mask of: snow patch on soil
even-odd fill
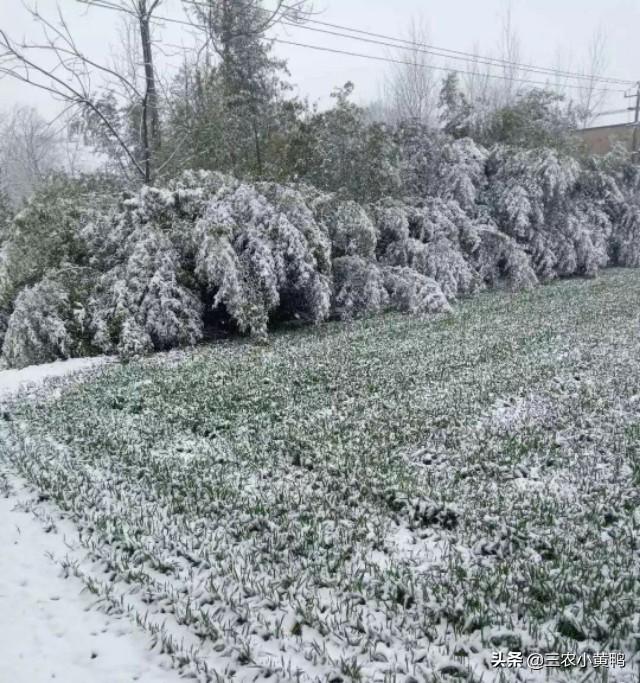
[[[62,535],[45,526],[12,497],[0,498],[0,601],[0,628],[3,644],[0,660],[0,680],[15,683],[43,683],[55,680],[67,683],[121,683],[132,681],[155,683],[175,682],[178,678],[167,657],[165,662],[156,653],[149,650],[146,637],[126,619],[108,616],[92,608],[93,600],[90,594],[81,591],[82,583],[74,577],[65,580],[59,565],[51,558],[62,559],[70,552]]]
[[[70,554],[69,535],[74,533],[71,525],[53,520],[46,514],[30,512],[29,493],[12,477],[0,476],[0,632],[3,644],[0,660],[0,680],[15,683],[45,683],[56,680],[66,683],[120,683],[135,681],[142,683],[175,683],[179,677],[168,658],[150,650],[147,635],[138,629],[125,617],[104,614],[95,609],[95,601],[76,577],[65,578],[59,562]],[[74,381],[113,359],[106,357],[75,359],[31,366],[22,369],[0,371],[0,404],[23,392],[44,391],[55,394],[55,387],[49,385],[51,379],[67,377]],[[59,524],[64,524],[66,535],[55,532]]]
[[[106,356],[71,359],[57,361],[50,363],[29,366],[21,369],[0,370],[0,400],[29,387],[40,385],[49,379],[71,375],[97,367],[112,359]]]

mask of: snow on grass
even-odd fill
[[[60,517],[57,511],[35,497],[15,477],[7,475],[0,456],[0,620],[3,647],[0,659],[0,680],[15,683],[47,683],[53,679],[67,683],[123,683],[133,681],[152,683],[169,683],[178,680],[169,656],[161,656],[149,649],[148,637],[125,617],[108,615],[96,610],[96,597],[76,578],[68,580],[69,566],[63,571],[60,565],[67,563],[79,544],[74,526]],[[0,401],[11,402],[18,394],[31,399],[35,396],[59,396],[61,385],[76,381],[110,360],[101,357],[61,361],[15,370],[0,371]]]
[[[627,658],[626,669],[608,669],[608,681],[636,681],[640,646],[640,463],[640,351],[638,339],[640,272],[611,271],[598,280],[562,282],[524,294],[491,293],[463,303],[451,317],[427,322],[397,315],[275,334],[267,347],[240,342],[199,349],[169,364],[142,362],[111,368],[90,382],[64,390],[56,401],[28,402],[11,408],[4,443],[9,463],[77,527],[84,554],[75,571],[107,610],[129,614],[182,673],[204,681],[446,681],[459,676],[474,681],[545,680],[545,671],[494,670],[490,665],[492,651],[554,652],[621,651]],[[603,680],[603,670],[552,670],[552,680]]]
[[[71,552],[65,543],[71,542],[74,533],[68,524],[51,517],[41,506],[21,505],[17,499],[29,501],[28,494],[14,491],[13,495],[0,498],[0,632],[2,639],[2,654],[0,658],[0,680],[12,683],[48,683],[53,680],[69,683],[122,683],[133,681],[144,683],[168,683],[178,680],[167,656],[163,659],[149,650],[147,640],[126,618],[116,619],[93,609],[95,600],[88,591],[81,593],[82,585],[78,580],[65,580],[58,566],[51,561],[50,556],[62,560]],[[41,519],[34,518],[33,512],[37,512]]]

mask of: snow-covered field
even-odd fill
[[[144,634],[127,620],[102,613],[95,609],[95,597],[85,590],[82,582],[63,573],[59,562],[74,555],[74,548],[78,548],[77,532],[72,523],[62,518],[57,510],[38,498],[16,478],[3,469],[0,462],[0,632],[3,644],[0,659],[0,681],[10,683],[43,683],[55,680],[65,683],[123,683],[132,681],[167,683],[178,680],[178,673],[170,667],[170,660],[150,651]],[[89,370],[102,366],[107,358],[69,360],[14,370],[0,371],[0,402],[12,400],[19,391],[28,396],[52,394],[60,390],[50,386],[53,379],[67,384],[84,378]]]
[[[65,683],[123,683],[133,681],[152,683],[178,681],[178,674],[170,668],[170,663],[149,650],[147,640],[127,619],[117,619],[93,609],[95,600],[77,579],[66,580],[54,558],[61,560],[73,552],[65,545],[74,535],[64,537],[63,532],[69,525],[50,517],[42,517],[42,509],[35,507],[40,518],[34,518],[32,505],[22,506],[17,501],[31,501],[31,496],[14,488],[13,496],[0,497],[0,632],[2,638],[0,665],[0,680],[9,683],[48,683],[53,680]]]
[[[168,363],[144,362],[112,367],[91,381],[60,390],[54,401],[37,399],[10,408],[4,431],[5,466],[40,493],[39,507],[79,542],[67,559],[57,551],[73,594],[43,582],[12,597],[15,611],[55,595],[52,603],[76,609],[78,580],[111,620],[106,630],[136,626],[136,635],[122,636],[124,660],[133,664],[144,630],[157,657],[167,656],[180,673],[202,680],[393,681],[638,680],[640,638],[640,273],[612,271],[593,281],[567,281],[522,294],[490,293],[459,305],[452,316],[424,321],[396,315],[275,334],[268,346],[232,342],[204,348]],[[492,667],[494,652],[590,655],[600,666],[586,670],[562,666],[546,670]],[[602,653],[621,653],[627,666],[602,667]],[[0,565],[1,576],[21,574],[15,560]],[[140,662],[150,680],[164,680]],[[88,666],[110,652],[108,642]]]

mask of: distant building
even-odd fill
[[[576,130],[576,134],[583,142],[589,151],[594,154],[605,154],[612,150],[613,146],[617,143],[621,143],[628,150],[633,152],[633,133],[635,126],[631,123],[609,125],[599,126]],[[638,137],[640,142],[640,131],[638,131]]]

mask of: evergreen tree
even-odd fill
[[[392,136],[384,124],[368,122],[365,110],[350,101],[354,86],[348,81],[343,87],[335,89],[332,95],[334,106],[326,111],[312,115],[304,126],[300,127],[291,145],[290,169],[294,180],[303,180],[327,192],[338,192],[345,197],[360,201],[367,201],[381,196],[397,194],[400,188],[399,159],[399,150]]]
[[[264,34],[275,18],[258,0],[237,1],[233,0],[208,0],[191,7],[194,13],[207,32],[208,44],[212,46],[219,61],[214,67],[207,62],[203,68],[194,67],[190,76],[191,84],[185,78],[185,85],[193,88],[189,98],[199,114],[204,111],[219,124],[208,129],[219,141],[223,159],[218,169],[241,175],[263,176],[268,166],[267,150],[273,136],[279,125],[278,119],[283,110],[284,93],[290,89],[284,79],[288,74],[285,62],[272,56],[272,43]],[[185,111],[182,116],[188,116],[193,112]],[[178,98],[182,94],[178,86]]]
[[[444,79],[441,89],[439,101],[440,111],[440,120],[445,133],[456,138],[471,136],[473,132],[472,121],[473,108],[460,88],[457,72],[450,72]]]

